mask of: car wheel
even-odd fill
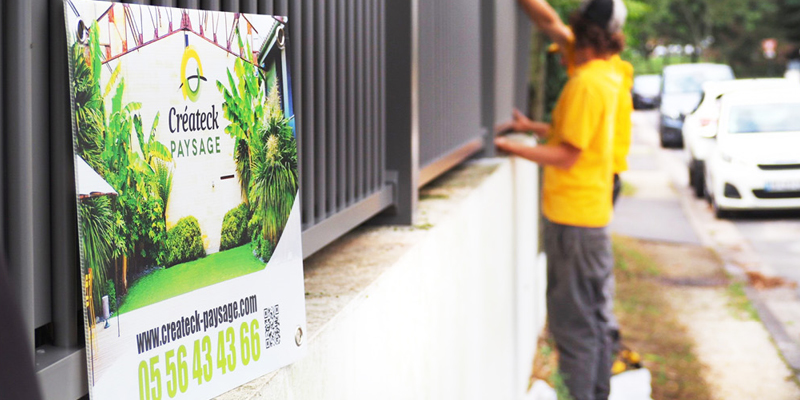
[[[693,190],[693,192],[696,198],[702,198],[705,193],[705,188],[704,175],[702,170],[699,164],[696,160],[693,160],[690,169],[690,184]]]
[[[662,148],[671,149],[678,149],[683,148],[683,141],[681,136],[676,139],[667,139],[664,134],[663,129],[659,130],[660,143]]]
[[[666,139],[663,133],[660,132],[659,134],[660,140],[660,144],[662,148],[671,148],[672,146],[671,142]]]

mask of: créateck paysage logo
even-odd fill
[[[190,110],[188,104],[181,113],[174,106],[169,109],[168,122],[170,133],[186,133],[219,130],[220,126],[218,122],[219,112],[213,104],[208,111],[201,111],[200,109]],[[181,83],[179,87],[182,93],[183,99],[196,103],[200,96],[202,85],[207,79],[203,73],[203,69],[199,54],[194,46],[186,44],[180,68],[180,79]],[[186,157],[220,153],[220,136],[200,138],[190,138],[175,140],[170,140],[169,148],[174,158]]]
[[[188,45],[185,49],[182,60],[181,67],[181,83],[180,87],[182,91],[184,99],[188,99],[195,103],[199,97],[200,89],[200,83],[207,80],[203,75],[202,63],[194,46]],[[196,64],[194,74],[187,76],[187,67],[189,67],[190,61],[194,61]],[[190,80],[193,80],[197,82],[194,88],[191,87]]]

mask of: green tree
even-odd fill
[[[104,122],[105,118],[102,95],[100,91],[99,76],[100,70],[93,68],[87,60],[85,48],[81,43],[74,43],[71,53],[73,70],[72,79],[72,97],[75,107],[75,122],[77,127],[76,138],[76,151],[88,164],[102,175],[103,171],[103,165],[100,155],[102,148]]]
[[[781,0],[779,7],[779,23],[784,32],[785,37],[796,44],[800,44],[800,0]]]
[[[652,0],[647,2],[647,12],[638,17],[630,18],[626,32],[630,34],[629,43],[646,56],[654,43],[667,44],[692,44],[695,48],[707,50],[703,57],[731,64],[738,74],[746,75],[752,73],[751,67],[763,61],[760,52],[760,42],[766,37],[783,37],[782,32],[777,27],[778,7],[776,3],[757,0]],[[694,60],[698,59],[697,53],[693,53]],[[782,0],[786,2],[798,0]]]

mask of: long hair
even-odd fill
[[[620,53],[624,49],[625,43],[625,39],[622,32],[610,33],[606,29],[584,17],[577,11],[570,16],[570,26],[575,36],[575,49],[592,48],[596,53],[606,55],[611,55]]]

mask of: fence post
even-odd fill
[[[74,177],[74,166],[69,93],[68,55],[65,34],[64,2],[60,0],[49,0],[50,5],[49,22],[50,31],[49,62],[50,82],[50,124],[49,129],[51,156],[50,173],[51,205],[50,209],[51,223],[50,235],[52,256],[51,260],[52,274],[53,305],[52,313],[55,345],[61,347],[69,347],[78,345],[78,320],[80,288],[78,253],[77,210]]]
[[[15,297],[21,310],[24,323],[24,329],[28,334],[28,344],[33,350],[35,325],[34,318],[34,275],[36,231],[34,224],[35,217],[34,204],[35,191],[32,184],[34,176],[34,164],[43,160],[35,160],[32,151],[34,143],[32,105],[33,92],[32,87],[31,12],[31,3],[18,1],[3,2],[3,53],[14,56],[4,57],[3,63],[4,145],[4,150],[7,157],[4,171],[8,192],[6,229],[8,230],[7,240],[9,276],[16,285]]]
[[[386,155],[387,181],[394,185],[396,204],[379,218],[379,222],[393,224],[413,224],[418,197],[419,163],[418,54],[419,43],[418,20],[418,0],[387,0],[385,17],[386,27],[386,48],[392,50],[386,52]]]

